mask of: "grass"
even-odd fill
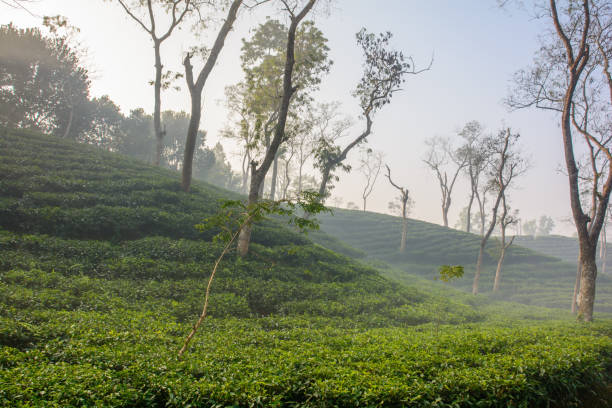
[[[193,226],[218,209],[219,200],[238,196],[199,182],[188,195],[179,190],[179,175],[85,146],[30,132],[0,129],[0,406],[139,406],[143,407],[180,406],[222,407],[233,406],[350,407],[354,406],[505,407],[573,406],[580,403],[588,389],[606,386],[612,355],[612,321],[606,319],[591,325],[576,325],[561,311],[516,305],[506,314],[510,304],[470,297],[447,286],[434,286],[423,276],[405,284],[390,278],[402,270],[357,260],[365,253],[321,231],[311,237],[339,252],[334,252],[284,227],[281,219],[255,226],[251,255],[245,259],[228,256],[213,286],[210,314],[185,358],[179,361],[176,354],[200,310],[206,281],[220,248],[210,240],[215,231],[199,232]]]

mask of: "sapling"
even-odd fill
[[[447,265],[440,266],[438,271],[440,275],[435,277],[435,280],[440,280],[445,283],[449,283],[453,280],[461,278],[464,274],[464,267],[460,265],[453,265],[455,266]],[[437,303],[438,306],[436,316],[436,335],[438,332],[440,323],[441,305],[440,303]]]
[[[287,218],[287,222],[302,232],[319,228],[318,220],[305,216],[325,212],[332,212],[321,203],[319,195],[315,192],[305,191],[295,199],[286,199],[274,201],[270,200],[264,200],[249,204],[239,200],[227,200],[222,203],[219,211],[213,216],[204,220],[202,224],[195,225],[197,229],[201,231],[215,229],[219,231],[212,240],[223,245],[223,249],[215,262],[207,285],[202,313],[186,338],[183,345],[178,354],[179,358],[184,354],[193,338],[207,315],[211,287],[219,265],[225,256],[229,252],[244,226],[264,220],[271,216],[275,215]]]

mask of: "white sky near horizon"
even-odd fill
[[[394,34],[393,46],[412,56],[419,67],[426,66],[433,53],[434,61],[431,71],[408,77],[402,91],[374,119],[373,135],[368,138],[370,147],[383,152],[396,182],[409,187],[415,204],[410,217],[441,224],[440,193],[436,179],[422,161],[426,152],[425,139],[434,136],[453,136],[469,120],[479,120],[491,133],[503,126],[509,126],[521,133],[522,148],[531,159],[531,169],[518,182],[510,197],[512,206],[519,209],[523,220],[537,218],[544,214],[552,216],[556,224],[553,233],[573,235],[574,227],[563,220],[570,217],[567,178],[557,170],[564,164],[558,118],[550,113],[533,110],[509,112],[501,101],[508,93],[513,72],[530,64],[538,47],[537,35],[543,31],[546,21],[534,20],[524,11],[498,9],[496,0],[437,0],[427,1],[405,0],[336,0],[329,13],[316,13],[315,20],[328,39],[333,66],[315,97],[320,102],[340,101],[344,112],[356,119],[359,111],[351,92],[361,75],[361,55],[353,36],[362,26],[373,32],[390,31]],[[92,72],[92,96],[109,95],[127,115],[132,108],[141,107],[150,112],[153,107],[153,89],[148,83],[154,74],[152,45],[146,33],[124,14],[117,4],[100,0],[40,0],[27,5],[36,16],[62,14],[81,30],[76,39],[87,49],[87,66]],[[227,120],[223,102],[225,86],[238,82],[242,77],[239,62],[241,39],[268,15],[275,17],[273,8],[263,8],[241,13],[204,91],[204,107],[201,127],[208,132],[207,145],[214,145]],[[210,45],[214,30],[197,40],[188,29],[177,32],[164,44],[162,52],[165,68],[182,72],[182,55],[195,43]],[[343,197],[343,206],[350,200],[360,205],[364,178],[355,168],[351,174],[340,173],[341,180],[333,191],[333,197]],[[387,205],[397,194],[381,173],[374,191],[368,202],[368,210],[388,213]],[[41,18],[1,5],[0,24],[12,22],[20,27],[40,25]],[[163,94],[162,109],[189,110],[190,102],[187,90],[182,86],[182,91],[168,91]],[[459,212],[467,203],[468,180],[462,179],[456,188],[450,213],[451,226],[455,224]],[[220,140],[229,153],[238,149],[226,140]],[[231,156],[233,168],[239,169],[239,157]],[[361,122],[356,121],[352,134],[360,131]],[[358,155],[356,150],[349,159],[357,164]]]

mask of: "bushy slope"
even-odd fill
[[[197,182],[191,194],[178,191],[178,175],[84,146],[33,133],[0,129],[0,406],[204,406],[367,406],[468,407],[547,406],[550,400],[575,402],[585,390],[605,383],[612,346],[610,321],[584,328],[565,321],[536,326],[530,323],[505,322],[493,324],[489,315],[458,298],[433,294],[382,277],[377,270],[312,243],[308,238],[282,227],[280,220],[256,226],[251,255],[245,260],[231,255],[223,263],[213,287],[210,317],[203,325],[185,359],[179,361],[175,356],[200,309],[206,281],[220,248],[209,240],[214,231],[199,233],[193,226],[217,209],[219,199],[236,195]],[[320,232],[316,238],[354,258],[360,253]]]
[[[466,276],[452,285],[470,291],[480,240],[476,235],[416,220],[409,220],[407,246],[405,253],[399,253],[399,240],[401,232],[401,218],[375,213],[337,209],[332,216],[326,215],[321,217],[323,231],[364,252],[371,258],[385,261],[406,272],[405,275],[394,273],[394,277],[403,282],[409,283],[415,274],[433,280],[440,264],[459,264],[465,266]],[[576,267],[557,258],[527,249],[519,245],[513,245],[509,250],[505,259],[500,291],[495,297],[526,304],[569,309],[575,279]],[[481,292],[491,294],[499,250],[498,241],[494,237],[488,244],[484,260],[484,268],[480,283]],[[612,277],[600,275],[598,279],[596,311],[612,313]]]
[[[12,232],[3,234],[0,257],[3,270],[21,267],[74,276],[82,275],[102,279],[161,279],[174,281],[171,287],[148,294],[146,281],[140,288],[143,297],[152,296],[183,300],[184,316],[195,317],[212,263],[221,249],[209,241],[212,231],[199,233],[194,226],[216,210],[220,199],[229,195],[206,184],[195,184],[190,194],[181,193],[175,174],[86,147],[39,135],[7,132],[0,140],[2,178],[0,182],[0,227]],[[248,262],[229,256],[215,286],[215,296],[232,307],[218,316],[256,316],[274,314],[309,314],[349,317],[383,323],[390,319],[398,324],[421,323],[433,319],[427,307],[428,296],[383,278],[374,269],[362,266],[310,242],[305,236],[289,231],[273,221],[255,228],[253,252]],[[478,320],[478,314],[468,311],[467,320]],[[464,319],[460,311],[456,319]]]

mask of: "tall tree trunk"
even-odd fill
[[[477,260],[475,276],[474,278],[472,291],[473,295],[477,295],[479,291],[479,281],[481,273],[482,266],[485,246],[486,242],[483,240],[480,245],[479,250],[479,252]]]
[[[601,237],[601,246],[600,250],[601,266],[601,270],[602,274],[606,274],[607,249],[607,235],[606,226],[607,222],[604,222],[604,224],[602,228]]]
[[[596,249],[591,245],[585,245],[581,247],[580,256],[581,269],[580,290],[580,301],[578,305],[578,313],[579,319],[586,321],[592,321],[594,305],[597,272],[596,257]]]
[[[322,202],[324,202],[326,198],[327,192],[327,183],[329,182],[331,170],[331,166],[325,166],[322,172],[322,177],[318,193]]]
[[[502,266],[505,257],[506,249],[505,245],[502,243],[501,251],[496,270],[495,278],[494,281],[493,292],[497,292],[499,290],[501,274]]]
[[[572,300],[571,311],[572,314],[575,314],[577,311],[577,301],[580,285],[581,267],[580,260],[578,260],[577,265],[577,269],[575,282]]]
[[[203,89],[210,74],[224,46],[224,42],[236,19],[238,11],[242,3],[242,0],[234,0],[229,9],[227,17],[216,38],[215,42],[205,63],[196,80],[194,82],[193,68],[190,61],[191,55],[188,53],[184,60],[185,74],[186,79],[192,100],[192,109],[189,127],[185,143],[185,150],[183,162],[182,181],[181,186],[184,192],[189,192],[192,178],[193,158],[200,121],[201,115],[201,97]]]
[[[188,129],[188,141],[193,136],[193,143],[186,142],[185,147],[185,156],[193,157],[195,148],[199,125],[201,118],[201,94],[197,91],[191,95],[191,114]],[[184,191],[188,192],[190,188],[192,179],[192,172],[193,160],[183,160],[182,179],[182,187]]]
[[[582,209],[579,172],[574,153],[572,127],[572,111],[574,104],[574,96],[581,76],[588,64],[590,56],[588,41],[591,14],[588,0],[582,0],[582,7],[584,14],[584,22],[580,28],[582,32],[580,42],[576,45],[572,44],[565,32],[557,11],[557,6],[555,0],[550,0],[551,15],[557,33],[566,51],[568,75],[566,88],[563,98],[563,107],[561,117],[561,129],[569,186],[570,200],[573,219],[577,230],[579,241],[579,262],[581,269],[578,312],[578,318],[585,321],[592,321],[595,293],[595,286],[597,273],[596,256],[596,247],[607,210],[612,184],[612,174],[608,175],[601,192],[599,206],[593,208],[595,217],[588,217]],[[612,173],[612,166],[607,170]]]
[[[161,126],[161,85],[163,66],[161,62],[161,57],[160,50],[161,42],[157,40],[154,40],[155,60],[155,71],[154,94],[154,112],[153,114],[154,130],[156,141],[156,154],[154,162],[154,165],[160,166],[163,149],[163,141],[164,133]]]
[[[254,160],[251,164],[251,180],[249,189],[248,204],[250,206],[255,204],[259,200],[260,194],[260,189],[263,185],[263,178],[266,174],[256,171],[257,164]],[[242,257],[246,256],[248,253],[252,230],[252,226],[251,223],[246,223],[241,229],[238,237],[237,248],[238,255]]]
[[[475,195],[473,188],[472,190],[467,208],[467,215],[466,230],[469,234],[471,231],[471,211]]]
[[[312,8],[317,0],[309,0],[298,15],[292,15],[287,37],[286,58],[283,76],[283,92],[279,107],[278,119],[270,146],[267,150],[263,161],[259,168],[256,162],[252,162],[251,167],[251,181],[248,200],[248,204],[252,205],[258,201],[260,187],[270,167],[276,156],[282,142],[285,136],[285,130],[287,118],[289,111],[291,99],[297,88],[293,88],[292,79],[295,60],[295,40],[297,28],[299,24]],[[248,223],[242,227],[238,240],[237,251],[239,256],[243,257],[248,254],[252,227],[251,223]]]
[[[507,248],[514,242],[514,236],[507,245],[506,242],[506,231],[508,226],[512,221],[508,219],[508,208],[505,194],[502,196],[503,210],[500,220],[501,236],[501,248],[500,257],[499,257],[494,280],[493,292],[497,292],[499,288],[501,276],[501,271]]]
[[[277,153],[274,159],[272,170],[271,184],[270,191],[270,200],[275,200],[278,174],[278,164],[279,154]]]
[[[445,227],[448,227],[449,224],[448,219],[448,213],[450,205],[450,203],[447,204],[445,203],[442,208],[443,222]]]

